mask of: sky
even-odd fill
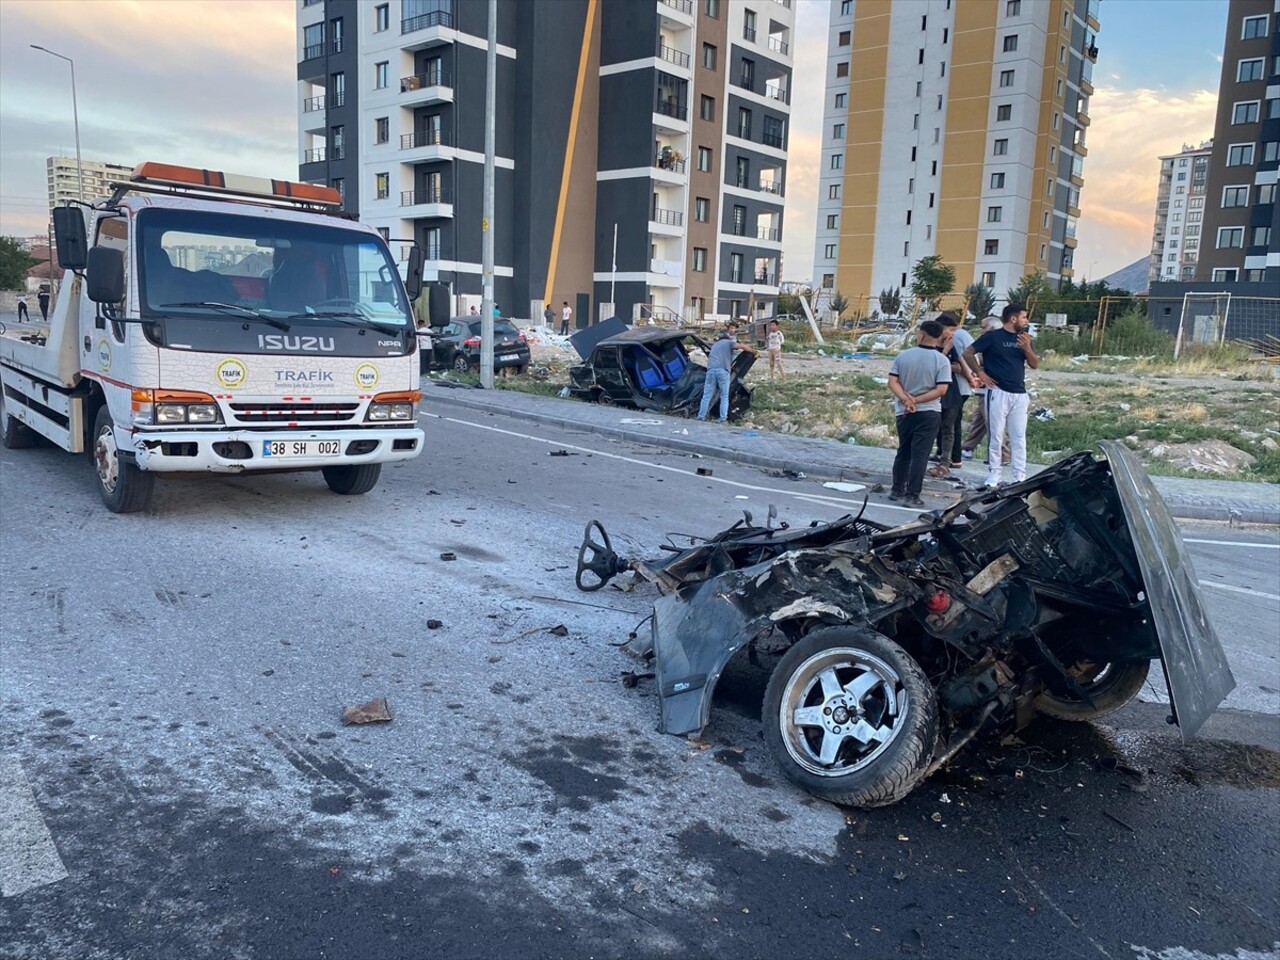
[[[0,0],[0,236],[42,234],[47,215],[45,157],[75,154],[68,64],[28,47],[37,43],[75,59],[82,157],[124,163],[154,159],[251,175],[290,177],[297,174],[295,1],[283,0]],[[1103,0],[1084,175],[1076,263],[1078,275],[1102,277],[1147,254],[1154,220],[1158,157],[1212,137],[1227,7],[1226,0]],[[829,4],[824,0],[797,0],[791,125],[784,230],[784,280],[811,280]]]

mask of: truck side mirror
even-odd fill
[[[84,218],[80,207],[63,206],[53,208],[53,214],[57,259],[63,268],[74,270],[84,269],[86,265],[87,245]]]
[[[416,243],[410,247],[409,256],[405,280],[406,290],[411,301],[416,301],[422,292],[422,279],[424,264],[424,260],[421,248]]]
[[[96,246],[88,251],[86,267],[87,287],[87,295],[92,302],[114,304],[124,300],[125,292],[124,259],[122,250],[100,246]]]

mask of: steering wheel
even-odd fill
[[[627,571],[628,565],[620,559],[612,549],[610,539],[599,520],[590,520],[586,526],[582,543],[579,550],[575,581],[579,590],[586,592],[593,592],[603,588],[616,574]],[[596,582],[584,581],[585,574],[590,574]]]

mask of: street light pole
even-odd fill
[[[31,48],[45,53],[68,62],[70,66],[73,103],[73,116],[75,136],[78,189],[79,200],[84,201],[84,186],[78,120],[78,108],[75,78],[74,59],[60,54],[38,45],[30,44]]]
[[[485,104],[485,155],[483,173],[482,268],[481,338],[480,367],[481,385],[487,389],[493,389],[494,383],[494,210],[496,147],[495,142],[495,127],[497,36],[497,0],[489,0],[488,8]]]

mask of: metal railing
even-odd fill
[[[322,111],[326,109],[326,97],[323,95],[304,99],[303,107],[304,113]]]
[[[333,39],[331,43],[331,53],[342,53],[344,46],[344,42],[343,38],[339,37]]]
[[[762,144],[776,148],[782,148],[784,141],[782,134],[766,132],[762,136]]]
[[[442,68],[424,73],[403,77],[400,81],[400,91],[404,93],[433,86],[453,87],[450,78]]]
[[[783,196],[783,187],[781,181],[767,180],[761,180],[758,184],[758,191]]]
[[[668,225],[679,226],[683,225],[684,217],[683,212],[656,208],[651,213],[650,221],[655,223]]]
[[[658,46],[658,56],[662,59],[681,67],[687,68],[690,64],[690,55],[666,46],[660,42]]]
[[[304,47],[303,59],[308,60],[318,58],[324,55],[325,49],[324,42],[310,45]]]
[[[308,163],[325,162],[327,153],[325,148],[317,148],[304,151],[303,158],[303,163]]]
[[[658,154],[655,159],[653,165],[659,169],[667,170],[678,173],[686,173],[686,160]]]
[[[660,2],[670,7],[688,15],[692,15],[694,8],[693,0],[660,0]]]
[[[743,38],[750,42],[755,42],[756,38],[756,29],[751,27],[744,27],[743,32]]]
[[[345,150],[344,146],[339,144],[331,147],[329,150],[329,154],[328,159],[333,160],[340,160],[345,158]]]
[[[659,97],[655,104],[655,112],[682,120],[686,120],[688,114],[687,107],[677,101],[666,100]]]
[[[777,3],[785,8],[790,9],[792,5],[791,0],[773,0],[773,2]]]
[[[405,34],[434,27],[443,27],[450,28],[454,25],[451,11],[439,10],[418,16],[401,20],[401,33]]]
[[[446,190],[442,185],[419,190],[402,191],[400,197],[400,206],[410,206],[422,204],[430,204],[451,203]]]
[[[335,93],[330,96],[330,101],[328,106],[332,108],[338,108],[344,106],[345,100],[345,93]]]
[[[789,46],[787,42],[777,37],[770,36],[768,43],[769,49],[780,53],[785,56],[789,53]]]
[[[757,239],[769,241],[780,241],[780,228],[759,228],[757,231]]]
[[[767,98],[783,102],[787,101],[787,89],[778,87],[766,87],[764,93]]]
[[[439,145],[448,145],[449,139],[446,131],[442,129],[429,129],[401,135],[400,149],[404,150]]]
[[[755,275],[754,282],[758,284],[769,286],[777,286],[777,273],[762,272]]]

